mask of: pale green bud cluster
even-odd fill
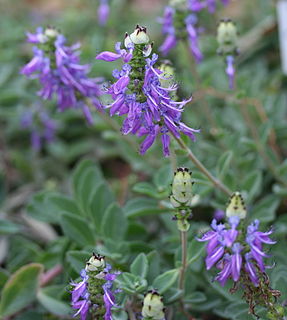
[[[170,198],[170,201],[172,205],[177,211],[174,217],[175,220],[177,220],[177,226],[180,231],[188,231],[190,225],[188,221],[192,217],[191,210],[191,206],[193,198],[192,187],[193,183],[191,179],[191,172],[186,168],[178,168],[174,175],[174,176]]]
[[[55,28],[49,27],[46,29],[45,30],[45,36],[47,36],[49,38],[56,38],[59,34],[59,33]]]
[[[226,217],[229,218],[233,216],[237,216],[241,219],[245,219],[247,213],[245,205],[243,198],[239,192],[234,192],[236,193],[233,193],[229,200],[226,210]]]
[[[142,315],[144,319],[145,320],[162,320],[165,318],[164,311],[164,305],[162,301],[162,298],[157,291],[153,290],[147,293],[144,298],[142,311]]]
[[[96,271],[100,272],[104,269],[106,264],[105,265],[105,260],[103,256],[93,253],[93,255],[88,261],[86,264],[85,270],[89,272],[93,272]]]
[[[133,33],[129,34],[131,35],[126,34],[124,44],[126,48],[128,47],[130,43],[132,43],[136,45],[143,44],[149,44],[150,40],[148,34],[147,36],[147,31],[146,27],[144,27],[137,25]]]
[[[217,32],[218,52],[219,54],[228,55],[232,55],[237,54],[238,49],[237,48],[238,38],[237,29],[235,24],[232,20],[228,19],[225,19],[221,20],[218,26]]]
[[[174,179],[172,185],[172,192],[170,198],[171,203],[175,209],[176,208],[190,206],[192,199],[192,185],[191,174],[187,168],[178,168],[174,175]]]

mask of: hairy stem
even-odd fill
[[[179,280],[179,288],[180,290],[184,290],[184,285],[185,273],[187,265],[187,232],[185,231],[180,231],[181,239],[182,258],[182,266],[180,271]]]
[[[175,139],[178,143],[182,149],[186,151],[189,158],[202,173],[218,188],[222,191],[229,196],[231,196],[232,193],[228,187],[223,184],[220,180],[213,176],[209,170],[204,166],[200,160],[198,160],[191,150],[188,147],[181,138],[179,138],[173,135]]]

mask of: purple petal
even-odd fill
[[[98,60],[102,60],[107,61],[109,62],[114,61],[120,58],[121,58],[121,54],[111,52],[107,51],[105,51],[101,53],[96,56],[97,61]]]
[[[205,262],[206,262],[206,266],[207,270],[210,270],[213,265],[223,256],[224,252],[224,249],[221,245],[220,247],[217,247],[217,248],[212,255],[207,256]]]

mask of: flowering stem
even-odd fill
[[[186,151],[189,158],[202,173],[217,187],[222,191],[229,196],[231,196],[232,193],[228,187],[224,185],[221,181],[214,177],[209,171],[201,162],[201,161],[196,158],[196,157],[181,138],[177,138],[177,137],[173,135],[175,139],[181,147],[182,149]]]
[[[187,265],[187,232],[185,231],[180,231],[181,239],[182,258],[182,266],[180,271],[179,284],[179,288],[180,290],[184,290],[184,283],[185,273]]]

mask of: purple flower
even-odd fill
[[[99,24],[103,26],[104,25],[105,25],[108,19],[110,10],[108,2],[108,0],[100,0],[100,3],[98,9],[98,16]]]
[[[92,123],[92,117],[91,112],[88,106],[85,102],[85,98],[89,98],[96,108],[101,108],[101,104],[98,99],[101,93],[99,85],[100,79],[87,78],[90,67],[87,65],[81,65],[79,58],[80,53],[78,44],[69,47],[65,45],[66,41],[63,35],[59,34],[56,30],[49,28],[44,31],[42,28],[38,28],[36,34],[27,33],[27,41],[37,45],[34,49],[34,56],[30,62],[22,68],[21,73],[31,78],[38,78],[42,88],[38,93],[44,100],[51,99],[55,94],[57,97],[59,110],[63,111],[68,108],[81,108],[88,122]]]
[[[78,283],[76,283],[72,282],[71,285],[75,287],[72,291],[72,308],[74,309],[78,309],[74,316],[75,317],[80,314],[81,318],[81,320],[86,320],[88,313],[90,307],[92,303],[89,299],[88,284],[88,278],[89,278],[85,270],[83,269],[80,274],[80,275],[82,279],[83,280]]]
[[[186,29],[188,37],[189,45],[190,50],[194,57],[196,62],[199,63],[202,61],[203,57],[203,55],[199,47],[198,40],[198,30],[195,26],[195,24],[197,20],[195,16],[193,15],[188,15],[185,21],[186,25]]]
[[[195,12],[200,11],[204,8],[206,7],[206,1],[200,0],[188,0],[188,7],[190,10]]]
[[[239,282],[242,272],[246,272],[248,276],[254,285],[258,285],[258,273],[260,269],[263,273],[265,270],[264,260],[262,259],[269,256],[263,251],[263,244],[274,244],[275,242],[269,236],[273,231],[265,232],[258,231],[259,223],[257,219],[247,227],[247,231],[239,224],[240,218],[236,216],[232,216],[226,224],[217,224],[216,220],[213,220],[211,225],[212,229],[203,235],[203,237],[198,241],[204,241],[208,242],[206,248],[207,255],[205,260],[207,270],[211,269],[214,265],[221,270],[215,278],[223,287],[229,278],[232,278],[234,282]],[[246,234],[245,239],[241,236]]]
[[[225,70],[227,75],[229,79],[229,87],[230,89],[234,89],[235,70],[234,65],[234,57],[230,55],[229,54],[226,58],[226,64],[227,66]]]
[[[272,234],[272,230],[271,230],[267,232],[262,232],[258,231],[259,224],[259,220],[256,220],[248,226],[247,230],[246,241],[249,245],[250,249],[250,257],[252,257],[257,263],[261,271],[264,271],[265,269],[263,258],[268,256],[267,254],[263,252],[262,248],[263,243],[266,244],[274,244],[277,242],[272,240],[272,239],[268,236]]]
[[[222,220],[225,216],[225,214],[224,210],[218,209],[216,209],[213,214],[213,218],[218,221]]]
[[[32,147],[35,151],[39,151],[44,143],[49,143],[53,141],[55,137],[55,132],[57,128],[56,121],[52,120],[49,114],[40,104],[36,104],[31,108],[23,113],[21,117],[21,123],[22,127],[29,130],[31,134],[31,143]]]
[[[195,140],[195,133],[200,131],[187,127],[181,120],[183,108],[192,98],[179,102],[172,99],[171,94],[178,89],[174,83],[165,85],[163,80],[172,80],[172,78],[165,78],[162,71],[155,67],[158,57],[155,53],[150,59],[145,57],[150,51],[150,46],[147,42],[138,46],[143,46],[143,50],[138,50],[137,44],[132,44],[126,41],[127,49],[121,49],[117,44],[116,51],[118,53],[108,52],[101,53],[95,58],[106,61],[112,61],[116,59],[122,58],[124,62],[129,62],[128,64],[124,64],[121,70],[114,70],[113,75],[117,81],[107,89],[107,93],[111,95],[113,102],[105,107],[110,109],[110,115],[125,115],[122,128],[122,133],[126,135],[130,133],[144,138],[140,148],[140,153],[143,154],[151,147],[158,136],[161,136],[164,156],[168,156],[170,141],[169,132],[176,137],[180,137],[180,132]],[[143,63],[138,72],[132,62],[138,59]],[[140,39],[145,39],[142,34]],[[139,32],[143,32],[141,28]]]
[[[78,310],[74,316],[80,315],[82,320],[86,320],[88,315],[89,309],[92,307],[95,311],[103,306],[105,314],[103,315],[105,320],[112,320],[112,308],[116,306],[114,293],[112,289],[113,285],[113,282],[119,273],[120,272],[111,273],[111,266],[107,264],[103,270],[99,264],[99,268],[92,268],[91,263],[87,263],[88,269],[94,271],[87,271],[83,269],[80,274],[82,279],[79,283],[72,282],[71,284],[74,288],[72,291],[72,308]],[[95,287],[102,288],[96,293],[93,288],[90,293],[90,286]],[[99,300],[100,295],[102,298],[102,305],[100,305]],[[93,303],[95,297],[97,304]],[[101,257],[100,255],[95,257]]]

